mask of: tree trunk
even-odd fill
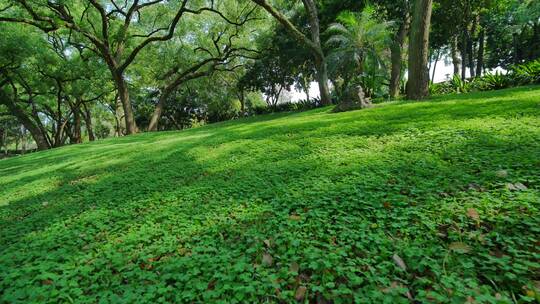
[[[126,129],[126,134],[129,135],[136,134],[138,131],[134,117],[134,115],[130,99],[128,86],[122,74],[116,74],[114,78],[115,78],[115,82],[117,87],[119,98],[122,105],[123,110]]]
[[[95,135],[93,129],[93,125],[92,120],[91,113],[86,104],[83,103],[83,110],[84,108],[83,118],[85,121],[86,129],[88,134],[89,140],[90,142],[95,141]]]
[[[26,132],[26,128],[23,126],[21,126],[21,135],[22,133],[21,142],[21,152],[23,155],[26,154],[27,146]]]
[[[440,58],[440,53],[442,52],[438,51],[437,51],[435,59],[433,66],[433,68],[431,82],[434,83],[434,77],[435,79],[437,65]]]
[[[317,78],[319,85],[321,103],[324,105],[331,105],[331,98],[328,85],[328,74],[325,59],[320,40],[320,27],[317,8],[314,0],[302,0],[304,6],[308,14],[311,36],[311,40],[298,29],[294,25],[286,16],[282,14],[273,7],[265,0],[251,0],[255,3],[263,8],[275,18],[279,23],[283,25],[290,34],[293,37],[309,49],[313,56],[315,61],[315,67],[317,71]]]
[[[451,54],[453,66],[454,70],[453,75],[459,75],[460,73],[460,69],[461,61],[458,55],[458,39],[457,37],[453,37],[451,43]]]
[[[124,112],[122,104],[118,96],[116,96],[115,101],[115,111],[116,129],[117,137],[120,137],[126,135],[126,131],[125,133],[126,128],[125,124],[126,120],[124,118]]]
[[[7,95],[0,91],[0,102],[6,105],[12,115],[14,115],[18,120],[30,133],[36,143],[38,150],[46,150],[51,148],[45,136],[40,129],[24,111],[24,110],[19,107],[13,100],[9,99]]]
[[[329,80],[328,79],[328,75],[327,66],[324,58],[315,58],[315,62],[317,73],[317,77],[319,88],[321,104],[324,105],[329,105],[332,103],[328,84]]]
[[[76,108],[75,108],[73,113],[74,117],[74,122],[72,132],[72,137],[73,141],[72,143],[78,144],[82,143],[82,132],[81,127],[82,129],[81,123],[81,119],[80,106]]]
[[[432,0],[416,0],[414,5],[409,47],[409,76],[407,90],[407,97],[410,99],[417,100],[425,98],[429,96],[429,72],[427,68],[429,52],[429,38],[431,18],[432,8]]]
[[[480,77],[482,76],[484,67],[484,58],[485,38],[485,31],[486,30],[482,29],[479,35],[479,40],[478,55],[476,73],[477,76]]]
[[[515,33],[513,35],[513,39],[514,57],[514,64],[516,65],[520,63],[521,61],[520,55],[519,40],[518,35],[519,34]]]
[[[403,49],[407,35],[408,35],[410,24],[410,16],[408,12],[406,12],[404,19],[393,42],[391,46],[391,76],[389,88],[389,93],[391,98],[395,98],[398,97],[399,93],[402,74],[403,53]]]
[[[157,131],[158,127],[159,121],[163,112],[164,106],[166,101],[169,97],[172,92],[166,89],[165,89],[162,94],[161,94],[157,104],[151,117],[151,119],[148,127],[148,131],[153,132]]]
[[[466,80],[467,79],[466,75],[468,63],[467,53],[468,55],[467,48],[467,39],[466,30],[463,34],[462,39],[461,53],[462,57],[462,67],[461,74],[462,80]]]
[[[241,107],[240,111],[242,116],[246,115],[245,114],[246,109],[245,108],[245,93],[244,89],[239,89],[238,95],[241,106]]]
[[[470,34],[467,37],[467,43],[468,61],[470,73],[470,77],[473,78],[475,78],[476,77],[475,72],[474,53],[473,40]]]

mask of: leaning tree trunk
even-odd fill
[[[433,68],[431,81],[433,84],[435,80],[436,71],[439,59],[440,59],[440,51],[437,51],[437,56],[436,54],[435,60],[433,64]]]
[[[32,137],[36,143],[38,150],[46,150],[51,148],[51,147],[45,136],[41,131],[41,130],[23,110],[4,94],[0,90],[0,101],[3,101],[3,104],[5,104],[9,110],[18,120],[30,133]]]
[[[407,35],[408,35],[410,24],[410,17],[407,11],[403,21],[393,42],[391,46],[391,76],[389,88],[390,97],[395,98],[399,95],[401,78],[402,74],[403,53],[403,49]]]
[[[458,39],[457,37],[453,37],[451,43],[451,54],[453,66],[453,75],[459,75],[460,73],[461,60],[460,59],[458,55]]]
[[[416,0],[414,5],[409,47],[409,76],[407,88],[407,97],[410,99],[417,100],[425,98],[429,96],[429,72],[427,67],[428,63],[429,49],[429,36],[433,0]]]
[[[148,127],[148,131],[153,132],[158,130],[158,125],[162,115],[164,108],[165,103],[169,97],[173,90],[169,90],[165,89],[162,94],[161,94],[157,104],[154,109],[154,111],[151,117],[150,122]]]

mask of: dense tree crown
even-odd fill
[[[384,1],[301,0],[296,1],[250,0],[185,0],[177,1],[155,0],[92,0],[58,1],[0,0],[0,145],[14,149],[44,149],[111,136],[122,136],[144,131],[178,129],[265,112],[300,108],[299,104],[310,107],[344,103],[356,107],[368,107],[373,99],[396,98],[406,90],[409,98],[420,99],[427,98],[440,60],[452,63],[456,75],[464,81],[482,76],[496,68],[512,70],[515,66],[533,61],[540,57],[540,3],[532,0],[406,0]],[[306,97],[304,101],[289,104],[293,90]]]

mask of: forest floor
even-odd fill
[[[300,113],[269,115],[216,124],[186,131],[145,134],[67,147],[0,161],[0,303],[253,303],[257,302],[370,303],[521,303],[539,301],[540,267],[540,87],[527,87],[491,92],[439,97],[423,102],[391,102],[365,110],[336,114],[326,108]]]

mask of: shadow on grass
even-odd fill
[[[539,157],[538,130],[505,135],[480,125],[474,130],[460,126],[485,114],[491,118],[490,124],[502,123],[499,127],[515,128],[507,118],[519,112],[535,115],[533,103],[509,96],[502,104],[496,101],[451,105],[428,103],[371,109],[363,112],[328,114],[323,111],[280,116],[239,125],[231,123],[179,133],[144,135],[57,150],[3,162],[5,173],[17,166],[19,177],[1,184],[4,189],[15,189],[6,204],[0,207],[0,291],[0,299],[45,300],[57,293],[77,299],[113,301],[117,299],[146,301],[209,302],[219,299],[234,299],[240,292],[239,286],[249,286],[244,301],[279,301],[275,289],[295,291],[296,286],[282,277],[293,261],[298,263],[307,286],[322,286],[329,273],[336,276],[336,282],[362,295],[400,280],[415,288],[427,290],[441,284],[441,266],[450,239],[441,239],[436,228],[451,219],[471,230],[462,217],[468,204],[486,213],[503,207],[479,204],[473,193],[471,201],[463,202],[458,199],[474,183],[491,194],[501,190],[506,182],[524,182],[537,199]],[[502,270],[500,264],[494,270],[468,274],[467,278],[483,282],[482,275],[507,289],[520,290],[522,281],[511,283],[494,275]],[[395,251],[409,260],[409,268],[430,283],[419,283],[388,264]],[[18,199],[16,193],[36,181],[52,178],[54,186]],[[262,255],[268,252],[274,257],[272,267],[262,267]],[[420,272],[423,259],[433,259],[430,272]],[[513,236],[515,227],[500,227],[497,234]],[[509,176],[501,179],[494,173],[502,168],[508,170]],[[458,277],[463,276],[463,268],[444,270]],[[507,216],[534,218],[534,214],[519,212]],[[533,231],[522,231],[522,238],[532,237]],[[351,273],[363,279],[354,281],[348,277]],[[357,272],[367,266],[371,271]],[[474,255],[491,250],[487,247]],[[272,239],[272,246],[263,242]],[[417,252],[408,255],[408,248]],[[276,276],[283,281],[272,282]]]

